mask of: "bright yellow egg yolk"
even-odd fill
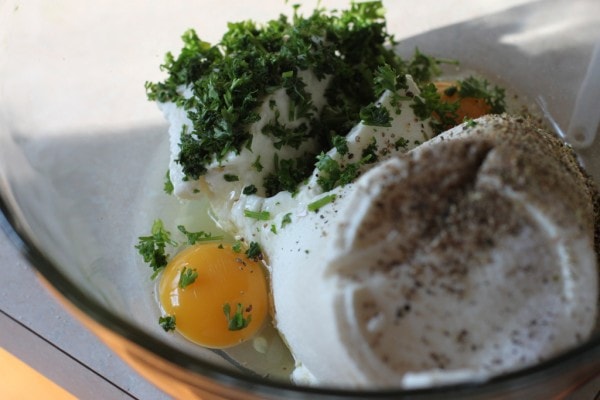
[[[449,103],[459,102],[459,106],[456,112],[456,118],[455,122],[458,124],[462,123],[465,118],[475,119],[491,112],[491,107],[484,99],[471,97],[460,98],[458,92],[459,86],[454,82],[441,81],[434,83],[438,92],[441,96],[440,100]],[[446,90],[451,88],[456,88],[450,96]]]
[[[261,327],[268,313],[268,292],[266,279],[263,267],[259,262],[251,260],[242,253],[235,252],[229,244],[203,243],[187,248],[176,255],[165,268],[159,283],[159,299],[165,314],[175,317],[176,330],[188,339],[203,346],[211,348],[224,348],[233,346],[252,337]]]

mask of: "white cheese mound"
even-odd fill
[[[318,145],[316,138],[306,140],[297,148],[285,146],[281,149],[275,149],[276,138],[261,132],[267,124],[276,122],[291,129],[310,122],[306,118],[290,119],[290,98],[283,87],[267,96],[257,111],[260,119],[248,127],[252,140],[250,146],[244,148],[238,153],[232,150],[220,161],[215,160],[207,166],[208,172],[198,180],[186,179],[182,167],[177,161],[180,151],[179,146],[183,129],[193,132],[193,125],[185,110],[172,102],[158,104],[169,125],[170,149],[169,174],[174,187],[173,195],[186,199],[199,198],[209,193],[236,197],[243,187],[253,183],[258,189],[260,195],[265,195],[262,191],[264,178],[275,170],[274,154],[278,152],[280,158],[290,159],[299,157],[308,152],[315,152]],[[306,85],[306,90],[311,96],[312,105],[317,113],[326,105],[325,90],[331,78],[319,80],[310,70],[298,71],[298,75]],[[182,95],[187,98],[193,95],[189,88],[182,88]],[[232,183],[224,179],[225,175],[234,175],[239,179]],[[255,162],[261,163],[262,168],[252,167]]]
[[[469,380],[478,380],[543,361],[585,340],[591,334],[596,319],[598,292],[596,255],[594,249],[595,214],[591,182],[581,172],[570,149],[525,121],[504,116],[479,118],[475,127],[459,126],[403,156],[392,158],[366,173],[355,184],[336,190],[339,200],[293,224],[283,235],[281,243],[268,242],[277,325],[303,369],[321,385],[360,387],[401,386],[410,387]]]

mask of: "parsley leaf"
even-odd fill
[[[223,235],[213,235],[212,233],[203,231],[195,232],[191,232],[187,230],[184,226],[178,225],[177,227],[179,231],[185,235],[187,239],[188,245],[193,245],[199,242],[203,242],[223,239]]]
[[[225,181],[230,182],[234,182],[239,181],[239,177],[237,175],[229,174],[224,174],[223,176]]]
[[[242,192],[243,192],[244,195],[249,195],[256,194],[258,190],[257,189],[255,185],[251,184],[249,185],[244,187]]]
[[[319,172],[317,182],[324,191],[329,191],[336,187],[345,185],[353,181],[358,176],[362,162],[356,163],[348,163],[344,166],[341,166],[339,162],[333,159],[329,155],[322,153],[318,156],[318,160],[315,165]]]
[[[281,228],[283,228],[287,225],[291,223],[292,221],[291,217],[292,213],[286,213],[283,217],[281,223]]]
[[[241,303],[238,303],[236,309],[235,313],[231,316],[231,307],[229,303],[225,303],[223,306],[223,311],[226,317],[227,324],[230,331],[235,331],[240,330],[246,328],[250,324],[251,320],[251,314],[249,314],[252,309],[251,305],[244,309]],[[246,317],[244,317],[244,312],[248,313]]]
[[[172,195],[174,190],[174,186],[170,178],[170,170],[167,170],[166,174],[165,175],[165,179],[163,189],[166,194]]]
[[[250,218],[255,219],[261,221],[267,221],[271,219],[271,215],[270,212],[266,211],[253,211],[248,209],[244,209],[244,216]]]
[[[430,123],[435,133],[439,133],[446,129],[455,125],[457,116],[456,112],[459,106],[458,102],[449,103],[441,101],[441,97],[433,83],[428,83],[421,87],[421,91],[420,96],[414,96],[411,106],[416,116],[422,120],[430,119]],[[431,116],[437,116],[437,118],[430,118]]]
[[[412,58],[407,66],[407,73],[412,76],[417,84],[421,84],[429,82],[436,76],[440,75],[442,71],[441,70],[440,65],[445,64],[451,64],[456,65],[459,63],[455,60],[441,59],[426,55],[417,48]]]
[[[335,135],[337,136],[334,136],[332,141],[334,146],[339,154],[342,155],[346,155],[349,151],[348,144],[345,137]]]
[[[274,158],[275,172],[266,176],[264,180],[264,186],[267,196],[272,196],[282,191],[295,192],[298,184],[308,176],[312,170],[312,157],[304,155],[295,159],[279,159],[278,154],[275,153]]]
[[[245,251],[246,256],[250,259],[254,261],[258,261],[262,259],[262,250],[260,246],[257,242],[250,242],[249,248]]]
[[[376,137],[372,137],[370,143],[363,149],[362,154],[362,162],[365,163],[372,163],[377,162],[379,158],[377,152],[378,149]]]
[[[263,166],[260,162],[260,154],[256,159],[252,165],[252,166],[257,172],[261,172],[263,170]]]
[[[185,267],[181,270],[178,286],[183,289],[190,285],[191,284],[196,280],[198,276],[198,272],[194,269],[193,269]]]
[[[372,103],[367,106],[361,109],[360,113],[360,117],[362,121],[365,125],[387,127],[391,127],[391,117],[389,112],[387,108],[383,106]]]
[[[488,81],[484,79],[479,79],[475,77],[469,77],[459,82],[459,96],[462,98],[471,97],[484,99],[486,103],[490,106],[492,113],[497,114],[503,113],[506,107],[505,102],[505,90],[497,86],[491,87]]]
[[[171,331],[175,330],[176,326],[176,320],[175,316],[167,315],[165,316],[160,316],[158,322],[165,332]]]
[[[335,194],[331,194],[322,197],[315,201],[309,204],[308,205],[307,207],[309,211],[317,212],[319,209],[328,204],[332,202],[336,199],[336,195]]]
[[[166,252],[166,245],[174,246],[178,245],[171,238],[170,232],[164,229],[163,223],[159,218],[153,222],[150,236],[139,236],[139,242],[135,247],[143,258],[144,262],[148,263],[153,271],[151,278],[154,279],[163,268],[167,265],[169,256]]]

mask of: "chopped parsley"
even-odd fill
[[[332,202],[336,199],[336,195],[335,194],[331,194],[322,197],[315,201],[309,204],[308,205],[307,207],[309,211],[317,212],[319,209],[328,204]]]
[[[138,239],[138,244],[134,246],[145,262],[152,268],[153,272],[150,279],[155,279],[158,274],[167,266],[170,256],[167,252],[167,246],[175,248],[181,244],[172,239],[171,232],[165,229],[162,220],[158,219],[153,222],[151,230],[151,234],[147,236],[140,236]],[[196,232],[188,232],[184,226],[178,225],[178,230],[186,236],[186,244],[192,245],[200,242],[218,240],[222,239],[222,236],[218,236],[204,231]]]
[[[273,101],[268,104],[277,116],[263,127],[263,133],[274,138],[276,149],[297,148],[309,139],[319,145],[300,158],[275,160],[275,172],[263,178],[266,195],[272,195],[282,190],[294,192],[299,184],[309,177],[317,157],[323,150],[335,146],[341,155],[345,154],[343,144],[339,139],[361,120],[373,125],[388,126],[390,118],[386,108],[374,106],[382,88],[400,88],[405,74],[412,73],[418,84],[438,73],[441,61],[416,51],[413,59],[406,61],[397,55],[394,49],[396,41],[387,31],[382,1],[353,2],[348,9],[327,11],[319,7],[307,16],[300,14],[296,5],[292,17],[282,16],[264,24],[248,21],[229,23],[227,31],[215,46],[205,42],[191,29],[182,35],[183,46],[178,56],[168,52],[161,67],[168,75],[164,81],[145,83],[148,100],[174,103],[185,109],[192,124],[181,131],[180,150],[176,160],[182,167],[186,180],[194,180],[205,174],[209,164],[222,161],[231,153],[238,154],[253,141],[248,127],[259,119],[258,108],[268,95],[279,89],[285,90],[290,100],[290,107],[284,111]],[[330,79],[325,92],[326,104],[321,110],[317,109],[299,73],[309,69],[319,80]],[[258,173],[264,168],[258,156],[252,166]],[[181,87],[187,87],[192,93],[191,98],[184,98]],[[287,112],[286,116],[293,124],[282,123],[281,112]]]
[[[358,175],[362,162],[356,163],[348,163],[343,166],[329,155],[323,153],[318,156],[318,160],[315,167],[319,170],[319,175],[317,179],[317,182],[324,191],[329,191],[336,187],[345,185],[353,181]]]
[[[374,80],[374,90],[377,96],[381,96],[385,91],[389,91],[392,97],[390,102],[393,107],[396,114],[400,114],[400,102],[403,100],[409,100],[410,98],[399,95],[400,90],[408,88],[405,75],[399,75],[398,71],[393,68],[389,65],[386,64],[379,67],[375,73]]]
[[[407,149],[410,141],[402,137],[401,137],[394,143],[395,149],[397,151],[401,148],[406,150]]]
[[[441,59],[430,56],[420,52],[418,48],[417,48],[412,58],[406,67],[406,73],[412,76],[416,83],[420,84],[429,82],[436,76],[440,75],[442,71],[440,66],[443,64],[457,65],[459,63],[455,60]]]
[[[262,250],[260,246],[257,242],[250,242],[249,248],[245,251],[246,256],[250,259],[254,261],[258,261],[262,259],[263,258],[262,254]]]
[[[171,331],[175,330],[176,326],[176,320],[175,316],[167,315],[165,316],[160,316],[158,322],[165,332]]]
[[[313,171],[312,157],[304,155],[304,156],[294,159],[280,159],[277,153],[275,153],[274,158],[275,171],[271,174],[267,175],[264,180],[264,186],[267,196],[272,196],[281,191],[286,191],[294,193],[297,189],[298,183],[303,181]]]
[[[198,272],[194,269],[193,269],[185,267],[181,270],[178,286],[183,289],[190,285],[190,284],[194,283],[198,276]]]
[[[165,229],[161,220],[157,219],[153,223],[151,230],[151,235],[139,237],[139,242],[135,247],[143,258],[144,262],[148,263],[153,270],[152,279],[154,279],[163,268],[167,265],[169,256],[166,252],[167,245],[174,246],[178,244],[171,239],[171,233]]]
[[[165,179],[163,187],[164,192],[167,194],[172,195],[174,190],[174,186],[170,178],[170,170],[167,170],[165,175]]]
[[[267,221],[271,219],[271,215],[270,212],[266,211],[253,211],[248,209],[244,209],[244,216],[250,218],[255,219],[261,221]]]
[[[349,150],[347,141],[345,137],[341,136],[334,136],[332,140],[333,145],[336,149],[339,155],[345,155],[347,154]]]
[[[223,235],[213,235],[212,233],[203,231],[195,232],[191,232],[187,230],[184,226],[178,225],[177,227],[179,231],[185,235],[187,239],[187,242],[190,246],[200,242],[219,240],[223,239]]]
[[[251,320],[251,316],[250,312],[253,307],[249,306],[245,309],[241,303],[238,303],[234,315],[231,314],[231,307],[229,303],[225,303],[223,306],[223,311],[226,317],[227,324],[230,331],[235,331],[240,330],[246,328],[250,324]],[[244,312],[246,312],[248,316],[244,316]]]
[[[484,79],[479,79],[475,77],[469,77],[459,82],[459,87],[458,91],[461,98],[471,97],[483,99],[490,107],[493,114],[499,114],[504,112],[506,107],[505,100],[505,90],[497,86],[491,87],[488,81]]]
[[[252,166],[257,172],[261,172],[263,170],[263,166],[260,162],[260,154],[256,159],[252,165]]]
[[[242,242],[240,241],[235,241],[232,245],[232,250],[237,253],[240,253],[242,249]]]
[[[389,112],[387,108],[373,103],[361,109],[360,114],[361,121],[366,125],[374,126],[391,127],[391,117]]]
[[[413,96],[411,107],[416,116],[422,120],[430,119],[430,123],[435,133],[440,133],[448,128],[456,125],[457,111],[459,106],[459,102],[445,102],[441,100],[441,96],[438,92],[436,86],[432,83],[427,83],[420,88],[421,92],[419,96]],[[433,115],[438,118],[430,118]]]
[[[375,137],[372,137],[370,143],[363,149],[362,154],[362,159],[364,163],[372,163],[377,162],[379,157],[378,158],[377,149],[378,151],[377,141]]]
[[[251,184],[252,185],[245,186],[242,191],[244,195],[249,195],[256,194],[258,190],[257,189],[255,185]]]
[[[465,118],[464,123],[466,128],[471,128],[477,126],[478,122],[473,119],[469,118]]]
[[[281,223],[281,228],[285,228],[284,227],[292,222],[291,215],[293,213],[286,213],[283,217]]]
[[[229,174],[224,174],[223,177],[225,181],[230,182],[234,182],[239,181],[239,177],[237,175]]]

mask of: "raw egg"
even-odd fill
[[[159,300],[165,314],[175,318],[175,329],[186,338],[205,347],[214,348],[224,348],[236,345],[250,338],[261,328],[268,312],[268,290],[264,268],[260,262],[249,259],[244,253],[234,251],[231,245],[214,243],[201,243],[190,247],[177,254],[169,263],[162,274],[159,284]]]
[[[434,83],[438,92],[441,96],[440,100],[444,102],[451,103],[459,101],[459,106],[456,112],[456,118],[455,122],[458,124],[462,123],[465,118],[474,119],[490,113],[492,108],[484,99],[480,98],[470,97],[460,98],[458,92],[459,87],[457,83],[453,82],[441,81]]]

